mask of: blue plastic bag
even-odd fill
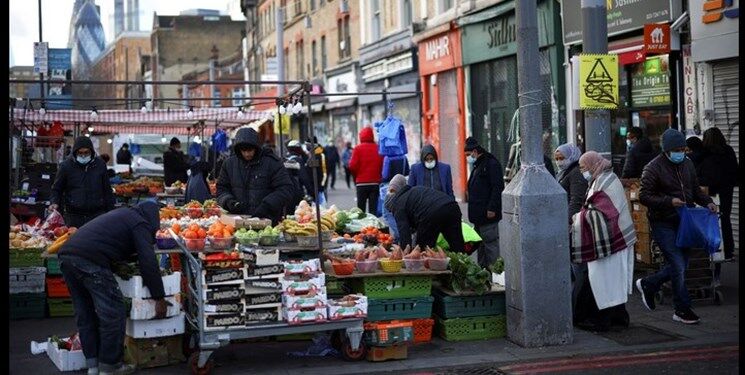
[[[708,208],[698,207],[693,208],[685,207],[681,207],[677,209],[680,219],[680,224],[677,233],[676,242],[676,246],[682,248],[704,248],[711,254],[716,253],[719,249],[721,242],[721,235],[719,227],[719,219],[717,214],[711,212]]]
[[[383,122],[376,122],[374,125],[377,131],[378,137],[378,151],[381,156],[393,156],[406,155],[408,151],[404,126],[401,120],[389,114]]]

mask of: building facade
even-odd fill
[[[149,32],[140,32],[124,31],[116,38],[93,64],[91,71],[92,80],[117,81],[136,81],[142,79],[142,60],[144,56],[149,56],[151,52],[150,36]],[[142,85],[92,85],[89,94],[89,98],[104,98],[133,99],[142,98]],[[135,102],[123,102],[113,105],[105,102],[95,103],[100,107],[109,107],[121,109],[126,108],[140,108],[142,104]]]

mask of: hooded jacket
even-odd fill
[[[644,168],[657,154],[654,149],[650,140],[646,137],[642,137],[628,150],[624,166],[622,172],[622,178],[639,178],[642,176],[642,172]]]
[[[381,180],[383,161],[383,157],[378,152],[378,148],[374,141],[373,129],[369,127],[361,129],[359,136],[361,143],[354,148],[351,159],[349,164],[349,168],[355,178],[356,185],[366,184],[371,185],[379,184]]]
[[[122,164],[131,165],[132,161],[132,155],[129,149],[121,148],[120,149],[116,155],[116,163],[118,164]]]
[[[437,186],[437,183],[433,184],[432,178],[438,177],[440,190],[454,199],[452,184],[451,166],[440,161],[435,148],[431,145],[426,145],[422,148],[421,155],[421,162],[413,165],[408,180],[408,186],[424,186],[428,187]],[[424,164],[424,159],[428,154],[432,154],[436,161],[436,167],[432,170],[427,169]]]
[[[189,164],[186,159],[186,156],[181,152],[170,147],[163,155],[164,175],[164,182],[166,186],[171,186],[174,182],[179,181],[186,183],[188,179],[187,172],[189,169]]]
[[[456,202],[453,198],[442,192],[432,190],[423,186],[418,186],[412,187],[407,185],[395,194],[386,208],[390,210],[395,218],[397,228],[399,232],[400,244],[402,247],[411,244],[411,234],[419,227],[425,223],[430,222],[439,209],[447,205]]]
[[[249,215],[264,218],[270,218],[274,222],[278,221],[284,209],[292,199],[294,187],[291,179],[280,158],[270,149],[261,147],[258,134],[254,129],[244,128],[238,131],[234,140],[234,152],[222,165],[217,184],[218,203],[231,213]],[[245,146],[253,147],[257,151],[252,161],[246,161],[241,155],[240,148]]]
[[[115,200],[109,179],[106,164],[101,158],[96,156],[92,142],[88,137],[83,136],[76,139],[73,147],[73,151],[69,157],[61,163],[54,182],[52,186],[51,203],[63,207],[67,213],[89,215],[112,210],[114,208]],[[92,153],[92,160],[83,166],[75,160],[75,153],[82,148],[89,148]]]
[[[137,260],[144,283],[150,290],[154,299],[164,298],[164,290],[159,268],[153,248],[156,233],[160,226],[159,211],[157,203],[145,201],[132,208],[123,207],[97,217],[83,226],[65,242],[59,252],[59,257],[74,256],[88,260],[102,267],[110,267],[113,263]]]
[[[468,183],[468,209],[469,221],[476,225],[480,225],[498,222],[501,218],[501,195],[504,188],[504,184],[501,164],[491,153],[485,152],[475,161]],[[487,219],[487,211],[495,212],[495,217],[491,219]]]
[[[206,177],[210,170],[210,166],[205,162],[200,161],[193,164],[190,170],[191,172],[186,186],[185,195],[185,201],[188,202],[195,200],[204,203],[204,201],[212,198],[212,197]]]
[[[565,169],[560,171],[557,176],[557,180],[567,193],[569,219],[571,220],[572,216],[580,211],[585,202],[586,195],[588,187],[588,181],[583,176],[579,168],[579,162],[575,161]]]

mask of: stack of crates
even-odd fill
[[[434,308],[436,324],[435,329],[439,336],[447,341],[466,341],[499,338],[506,335],[506,321],[505,296],[504,291],[492,291],[482,295],[471,293],[467,295],[458,295],[451,291],[438,287],[434,292],[435,300]]]
[[[74,316],[74,312],[73,303],[61,272],[58,258],[54,257],[46,258],[47,274],[47,284],[48,288],[47,293],[49,297],[47,300],[48,309],[50,317],[59,317]]]
[[[19,319],[44,318],[46,309],[45,283],[44,283],[46,272],[45,267],[15,267],[9,269],[9,294],[10,306],[9,310],[10,318],[14,320]]]
[[[408,346],[414,339],[413,327],[411,321],[392,321],[388,322],[379,322],[367,323],[364,325],[366,342],[369,347],[367,354],[368,361],[375,362],[398,359],[406,359],[408,356]]]
[[[636,262],[644,265],[651,266],[661,262],[661,253],[653,245],[650,227],[647,215],[647,208],[639,202],[641,185],[639,179],[625,179],[624,181],[626,197],[637,237],[637,241],[634,248]]]

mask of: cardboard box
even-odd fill
[[[154,299],[132,298],[129,318],[133,320],[147,320],[155,318],[156,313],[155,309],[156,303]],[[181,311],[182,303],[180,294],[164,298],[172,304],[167,309],[167,313],[166,317],[172,317],[178,315]]]
[[[283,264],[277,264],[261,266],[256,266],[249,264],[247,273],[248,279],[258,277],[272,277],[275,275],[281,275],[285,270]]]
[[[279,258],[280,252],[276,249],[266,249],[256,248],[252,247],[240,246],[240,248],[243,252],[246,263],[256,266],[266,266],[271,265],[280,264]]]
[[[632,212],[642,212],[646,214],[647,210],[647,207],[638,202],[634,202],[633,204],[632,202]]]
[[[652,258],[650,233],[637,233],[637,241],[634,246],[635,254],[635,259],[639,262],[645,264],[653,264]]]
[[[239,300],[217,302],[212,304],[205,304],[204,309],[206,313],[218,313],[222,314],[237,313],[245,313],[245,302],[241,299],[237,299]]]
[[[310,259],[310,260],[299,262],[284,262],[284,269],[286,275],[308,274],[316,273],[322,271],[321,264],[319,259]]]
[[[204,326],[205,330],[220,330],[230,328],[245,327],[246,323],[246,316],[242,313],[234,313],[232,314],[205,314],[205,319]]]
[[[237,215],[223,214],[219,220],[223,223],[227,225],[232,225],[235,229],[241,228],[245,228],[250,229],[259,230],[271,225],[271,219],[263,219],[251,217],[250,215]]]
[[[281,304],[275,305],[277,306],[254,309],[247,309],[245,314],[246,320],[246,325],[254,325],[282,321],[282,311]]]
[[[182,339],[183,335],[159,338],[138,339],[127,336],[124,342],[124,362],[135,365],[138,369],[166,366],[180,363],[186,360],[183,354]]]
[[[128,280],[124,280],[115,275],[115,278],[124,297],[131,298],[153,298],[148,288],[144,286],[142,276],[136,275]],[[162,277],[165,294],[167,296],[175,295],[181,292],[180,286],[181,278],[181,272],[174,272],[173,274]]]
[[[247,267],[232,269],[207,269],[202,271],[202,285],[214,285],[242,283],[248,278]]]
[[[244,299],[247,307],[250,308],[256,307],[264,305],[272,305],[282,303],[282,293],[278,291],[269,293],[249,295],[245,296]]]
[[[183,334],[185,330],[185,315],[183,312],[178,315],[170,318],[154,320],[135,320],[127,319],[126,324],[126,335],[136,338],[149,338],[171,336]]]
[[[368,309],[368,301],[367,297],[361,294],[354,294],[349,296],[354,297],[355,301],[351,302],[345,302],[340,299],[329,299],[327,302],[329,320],[337,320],[347,318],[353,318],[366,317]]]
[[[237,269],[244,268],[245,264],[243,259],[243,255],[241,253],[239,259],[219,260],[207,260],[205,253],[199,253],[199,258],[203,264],[203,268],[208,269]]]
[[[305,295],[288,295],[286,294],[282,296],[282,302],[285,309],[293,310],[310,309],[321,307],[325,307],[327,303],[327,297],[326,288],[324,287],[317,290],[312,291]]]
[[[312,323],[316,323],[326,321],[328,318],[328,312],[326,307],[318,307],[318,308],[306,310],[293,310],[283,309],[284,318],[287,320],[288,324],[294,325],[295,324]]]
[[[82,350],[69,351],[64,349],[59,349],[57,344],[52,342],[51,340],[47,340],[47,345],[46,352],[48,356],[60,371],[75,371],[85,369],[87,368],[85,357]],[[65,338],[63,339],[67,340],[70,338]]]
[[[247,280],[245,284],[246,295],[260,294],[276,292],[282,292],[282,285],[280,281],[281,275],[271,275],[264,278],[263,277]]]
[[[212,304],[215,302],[226,301],[230,301],[238,299],[242,299],[245,294],[244,285],[242,284],[234,284],[230,285],[210,286],[205,288],[203,298],[206,303]]]
[[[372,362],[376,362],[399,359],[407,359],[408,355],[408,345],[394,345],[396,346],[384,347],[369,347],[367,354],[367,360]]]
[[[320,273],[312,277],[297,279],[290,277],[285,277],[280,280],[282,287],[282,291],[290,295],[302,295],[312,291],[316,291],[325,287],[325,273]]]

